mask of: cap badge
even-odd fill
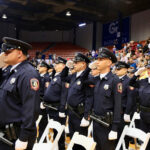
[[[10,80],[10,84],[11,84],[15,83],[16,79],[17,78],[13,78]]]
[[[109,85],[107,84],[105,84],[104,87],[105,90],[108,90],[109,89]]]

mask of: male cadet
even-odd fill
[[[60,123],[65,125],[66,116],[65,113],[65,109],[67,97],[67,88],[65,87],[65,83],[61,81],[60,75],[65,66],[65,65],[67,61],[64,59],[60,57],[58,57],[55,63],[54,70],[55,68],[56,73],[55,73],[53,78],[50,84],[45,93],[44,97],[44,101],[45,101],[48,106],[49,104],[49,109],[47,111],[51,119],[54,119],[56,121],[60,122]],[[64,132],[59,141],[59,149],[61,150],[65,150],[65,134]],[[55,131],[54,134],[56,134]]]
[[[130,122],[130,118],[127,118],[126,114],[125,114],[128,110],[125,109],[128,108],[128,104],[129,106],[132,100],[132,98],[130,94],[131,91],[129,87],[129,83],[130,79],[127,75],[128,70],[129,66],[127,63],[120,61],[116,63],[116,68],[115,73],[119,78],[122,84],[122,88],[123,88],[121,99],[122,105],[122,113],[124,116],[124,121],[126,122]]]
[[[94,116],[100,119],[99,120],[105,122],[103,123],[96,122],[98,121],[93,120],[93,135],[94,139],[97,143],[96,150],[114,150],[115,148],[115,141],[113,141],[117,139],[117,128],[120,122],[121,106],[121,101],[122,85],[120,82],[119,78],[110,71],[111,65],[117,61],[117,60],[114,54],[106,48],[100,48],[97,61],[97,68],[100,72],[99,80],[97,82],[95,86],[94,93],[93,115]],[[105,124],[104,123],[105,123],[106,123],[111,126],[107,127],[106,128]]]
[[[15,145],[11,147],[12,144],[9,142],[4,143],[4,139],[0,141],[0,149],[3,150],[25,150],[23,149],[31,150],[35,141],[36,137],[36,126],[35,122],[39,114],[40,101],[39,96],[39,75],[31,65],[27,61],[27,50],[33,48],[29,44],[19,40],[7,37],[3,38],[2,50],[5,54],[4,62],[12,66],[8,78],[4,81],[0,87],[0,136],[2,137],[3,133],[6,139],[13,142]]]
[[[38,69],[40,74],[41,80],[40,95],[42,98],[44,95],[44,93],[48,86],[50,82],[50,80],[48,72],[49,66],[46,62],[42,61],[39,65],[39,68]]]
[[[75,133],[74,132],[78,131],[79,133],[87,136],[88,127],[89,123],[88,118],[89,113],[93,100],[93,95],[91,94],[90,87],[84,85],[84,81],[88,79],[88,77],[90,70],[87,66],[87,65],[90,61],[86,56],[81,53],[77,53],[74,58],[74,69],[76,73],[75,73],[71,75],[67,76],[67,67],[63,70],[62,77],[61,75],[63,81],[70,83],[68,91],[68,95],[67,99],[69,118],[69,128],[70,136],[73,137],[71,136]],[[68,66],[68,64],[65,65]],[[78,147],[75,148],[78,149]]]
[[[119,77],[120,81],[122,84],[122,89],[123,87],[121,98],[122,111],[121,112],[121,122],[119,128],[119,132],[118,130],[119,136],[118,136],[119,138],[121,134],[125,125],[128,123],[130,122],[130,116],[126,114],[128,114],[130,112],[134,113],[135,108],[132,104],[132,101],[135,100],[135,97],[132,97],[132,95],[133,91],[130,90],[129,85],[130,78],[127,75],[127,73],[129,66],[127,63],[120,61],[118,62],[117,62],[115,66],[116,66],[115,74]],[[126,142],[128,145],[129,139],[129,138],[127,138]],[[131,109],[131,104],[132,106],[132,112]],[[126,121],[126,124],[125,123]]]
[[[48,70],[49,66],[46,62],[42,61],[39,65],[38,69],[40,74],[40,94],[41,102],[40,106],[41,110],[40,113],[42,116],[42,118],[39,124],[39,135],[38,139],[40,139],[45,129],[48,122],[47,113],[45,107],[43,105],[43,98],[45,91],[47,88],[50,82],[49,73],[48,75]]]

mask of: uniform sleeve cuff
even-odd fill
[[[118,130],[118,124],[112,124],[112,129],[110,129],[117,132]]]
[[[19,138],[21,142],[22,141],[24,142],[28,141],[29,134],[27,133],[28,132],[22,129],[21,130]]]

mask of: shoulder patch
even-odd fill
[[[117,86],[117,91],[120,93],[122,93],[122,83],[118,83]]]
[[[39,88],[39,82],[36,78],[32,78],[30,81],[31,89],[35,90],[36,92]]]

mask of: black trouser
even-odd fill
[[[33,134],[29,137],[28,142],[27,149],[25,150],[32,150],[34,144],[36,139],[36,129],[31,133]],[[14,143],[14,146],[12,147],[8,145],[1,141],[0,142],[0,150],[15,150],[15,142],[17,141],[13,140],[12,142]]]
[[[47,111],[49,115],[50,119],[52,119],[56,121],[57,121],[63,125],[65,125],[66,121],[66,118],[60,118],[58,114],[60,112],[53,110],[50,109],[48,110]],[[65,132],[64,130],[59,140],[58,145],[60,150],[65,150]],[[57,133],[56,129],[55,131],[54,129],[54,139],[56,137]]]
[[[96,146],[96,150],[115,150],[116,144],[116,140],[108,140],[108,135],[111,130],[111,128],[109,128],[105,127],[98,123],[94,121],[93,122],[93,132],[94,142],[95,140],[97,144]]]
[[[41,109],[40,115],[42,115],[42,118],[39,124],[39,134],[38,139],[39,141],[48,123],[47,113],[46,109],[41,110],[43,109]]]
[[[81,124],[82,117],[80,118],[77,117],[73,112],[69,111],[69,129],[70,137],[71,139],[75,131],[76,132],[80,132],[78,133],[86,136],[87,136],[88,132],[88,127],[80,127],[80,122]],[[73,148],[73,150],[83,150],[84,148],[78,145],[75,145]]]
[[[147,133],[150,132],[150,112],[141,112],[140,116],[141,114],[140,125],[140,129]],[[146,150],[150,150],[150,140],[146,148]]]

